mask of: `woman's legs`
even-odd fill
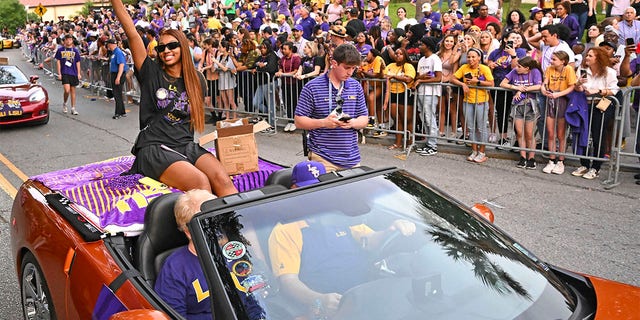
[[[534,132],[535,125],[535,121],[525,121],[524,124],[524,139],[526,143],[526,147],[533,150],[536,146]],[[535,157],[535,151],[529,151],[527,159],[530,159]],[[518,145],[525,145],[525,144],[521,144],[520,140]]]
[[[546,125],[547,129],[547,133],[548,149],[551,153],[549,157],[550,157],[550,160],[554,160],[557,156],[552,152],[556,152],[556,122],[554,118],[549,116],[547,116]]]
[[[526,139],[525,134],[526,129],[525,127],[525,123],[524,119],[516,119],[515,118],[514,123],[516,134],[517,141],[519,146],[525,146],[529,147],[528,142],[528,136]],[[521,157],[527,159],[527,155],[525,150],[522,150],[519,152]]]
[[[564,117],[557,119],[557,138],[559,142],[559,150],[557,150],[561,153],[565,153],[566,149],[566,122]],[[558,158],[560,161],[564,161],[564,155],[559,155]],[[554,148],[555,150],[555,146],[554,144]]]
[[[205,175],[213,193],[219,197],[233,194],[238,192],[221,163],[210,152],[199,157],[195,164],[195,168]]]

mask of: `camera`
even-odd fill
[[[509,48],[513,48],[513,41],[507,41],[506,43],[506,47]]]
[[[464,78],[469,79],[473,78],[473,77],[472,73],[468,72],[464,74]]]

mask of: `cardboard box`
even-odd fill
[[[216,124],[217,132],[217,138],[215,142],[216,155],[228,174],[233,175],[249,172],[258,171],[258,154],[257,145],[254,134],[254,125],[248,123],[248,119],[241,119],[242,124],[226,127],[224,126],[241,120],[238,119],[220,121]]]

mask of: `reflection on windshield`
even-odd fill
[[[511,241],[486,222],[472,217],[451,200],[401,172],[308,193],[299,192],[292,197],[238,210],[234,212],[244,224],[250,223],[259,245],[247,245],[248,252],[265,259],[252,259],[252,271],[264,279],[266,285],[255,293],[270,319],[293,319],[297,317],[312,319],[419,319],[425,318],[460,319],[482,318],[511,319],[530,316],[559,319],[568,318],[575,307],[573,299],[564,286],[545,270],[514,248]]]
[[[23,84],[28,82],[28,79],[16,68],[12,66],[5,66],[0,68],[0,85],[13,84]]]

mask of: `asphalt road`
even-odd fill
[[[368,140],[368,144],[361,146],[363,164],[375,168],[394,166],[410,171],[469,205],[487,200],[496,215],[495,223],[543,260],[565,268],[640,286],[640,242],[637,235],[640,224],[640,186],[635,185],[631,173],[621,173],[621,185],[611,190],[603,190],[599,180],[593,181],[572,177],[569,167],[564,175],[547,175],[538,170],[516,169],[514,161],[493,158],[481,165],[466,162],[463,154],[440,152],[437,156],[425,157],[412,154],[405,160],[395,158],[396,153],[381,146],[379,141]],[[78,117],[61,113],[62,89],[58,82],[31,67],[16,49],[3,51],[0,56],[7,56],[27,73],[40,75],[44,86],[49,90],[52,110],[50,123],[44,126],[0,129],[0,178],[5,177],[9,185],[18,188],[22,181],[16,171],[29,176],[128,154],[138,130],[137,105],[127,105],[129,116],[118,120],[110,119],[114,112],[113,103],[100,98],[92,101],[93,95],[85,89],[78,89]],[[0,319],[17,319],[21,317],[20,293],[9,247],[9,218],[13,199],[0,189],[0,270],[7,270],[0,275]],[[292,165],[302,160],[300,134],[280,133],[273,135],[257,135],[259,152],[262,157],[286,165]]]

